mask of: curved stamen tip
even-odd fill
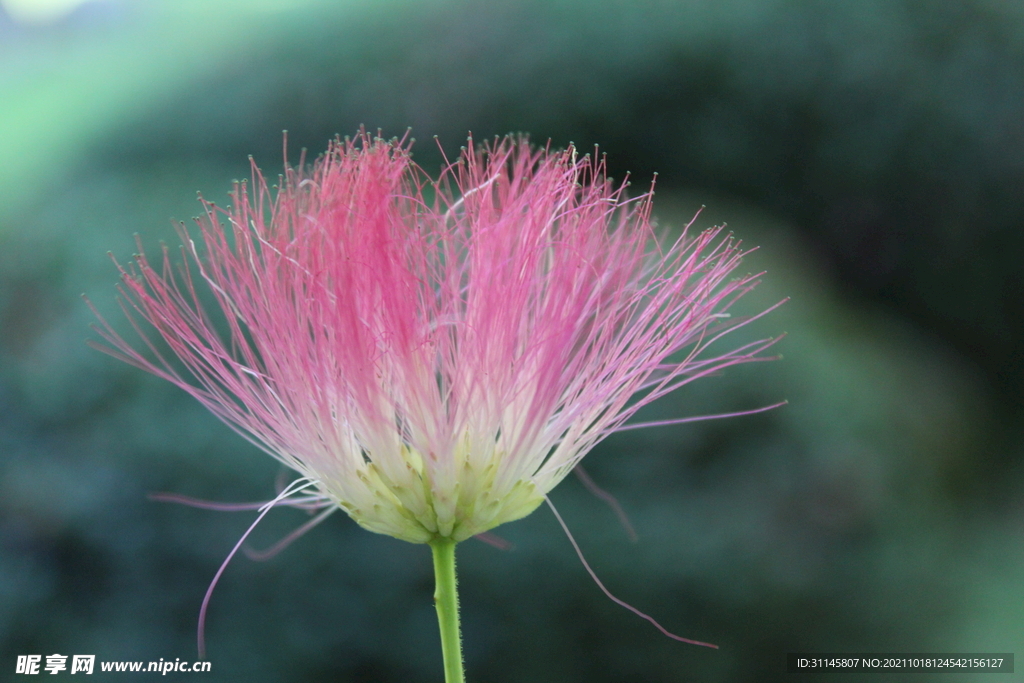
[[[674,640],[697,646],[719,649],[718,645],[682,637],[667,630],[652,617],[613,595],[604,585],[587,562],[581,550],[561,516],[549,498],[545,495],[545,500],[571,543],[586,571],[601,590],[610,600],[648,621],[664,635]]]
[[[317,483],[305,477],[301,477],[290,484],[273,500],[263,504],[257,517],[240,538],[222,563],[212,580],[206,592],[200,609],[197,632],[197,646],[199,658],[204,660],[206,655],[205,642],[205,620],[211,598],[215,587],[231,560],[242,546],[247,538],[267,514],[278,504],[286,499],[299,493],[310,487],[315,486]]]

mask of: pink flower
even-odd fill
[[[697,378],[752,359],[773,342],[767,339],[716,355],[708,347],[742,322],[725,314],[731,304],[757,284],[752,276],[729,279],[744,254],[716,227],[652,251],[651,194],[630,200],[606,178],[604,162],[575,152],[531,149],[525,140],[506,139],[465,152],[434,181],[412,162],[405,141],[386,141],[361,134],[353,140],[336,141],[310,171],[287,168],[278,191],[271,190],[255,165],[253,183],[236,185],[229,210],[204,202],[201,251],[183,228],[187,263],[176,274],[165,252],[161,270],[139,254],[135,267],[121,268],[125,309],[149,350],[141,353],[101,319],[107,352],[177,384],[244,436],[303,476],[316,493],[304,499],[342,509],[368,530],[419,543],[445,537],[460,541],[531,513],[597,442],[619,429],[643,405]],[[172,363],[142,332],[138,316],[153,326],[182,364]],[[208,314],[198,284],[209,289],[218,310],[216,319]]]

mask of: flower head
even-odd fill
[[[121,268],[126,313],[153,326],[188,372],[146,339],[147,353],[139,352],[103,321],[104,350],[177,384],[229,425],[313,483],[320,495],[372,531],[419,543],[445,537],[460,541],[531,513],[596,443],[621,427],[640,407],[688,382],[733,364],[754,360],[770,339],[714,356],[706,348],[739,323],[724,312],[756,283],[751,276],[729,279],[743,256],[732,239],[713,228],[652,251],[651,194],[631,200],[607,179],[603,161],[575,152],[531,148],[525,140],[508,138],[467,150],[434,181],[412,162],[405,141],[373,139],[365,133],[335,142],[310,170],[287,167],[278,190],[271,189],[253,164],[253,184],[237,184],[227,210],[207,202],[199,227],[203,249],[183,230],[185,265],[175,274],[166,252],[159,271],[141,254],[131,268]],[[220,310],[215,322],[202,302],[204,286]]]

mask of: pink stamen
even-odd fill
[[[304,477],[296,480],[274,499],[263,506],[259,515],[237,542],[220,566],[212,580],[204,596],[201,606],[198,623],[197,636],[198,653],[200,659],[205,659],[205,619],[213,591],[231,560],[241,547],[244,542],[264,517],[272,510],[274,506],[287,497],[315,484]]]
[[[621,525],[624,529],[632,542],[637,542],[638,538],[636,531],[624,510],[621,506],[616,498],[610,493],[596,484],[584,469],[581,464],[577,464],[573,471],[577,477],[590,492],[603,501],[611,508],[618,518]]]
[[[514,544],[498,535],[491,532],[484,532],[473,536],[477,540],[483,542],[496,548],[503,551],[509,551],[514,548]]]
[[[334,506],[324,510],[319,514],[291,532],[275,544],[265,550],[260,551],[244,546],[243,551],[249,559],[256,561],[265,561],[270,559],[278,554],[289,546],[332,514],[339,509]]]
[[[759,408],[734,412],[681,418],[624,425],[616,430],[617,433],[632,430],[702,421],[744,416],[766,412],[788,404],[788,400]]]
[[[600,589],[609,599],[651,623],[664,635],[672,639],[689,644],[717,649],[719,646],[709,643],[681,637],[669,631],[659,624],[655,619],[615,596],[605,587],[587,562],[581,550],[561,516],[549,498],[546,497],[546,501],[573,547],[585,569]]]
[[[259,510],[269,504],[281,505],[305,509],[315,510],[333,504],[321,496],[306,496],[288,500],[280,500],[275,503],[275,500],[241,503],[224,503],[206,500],[169,492],[155,492],[147,494],[148,499],[158,502],[170,502],[196,508],[227,512]]]

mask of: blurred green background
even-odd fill
[[[682,390],[643,413],[651,419],[739,410],[788,399],[790,405],[767,414],[613,435],[586,458],[589,475],[618,497],[640,534],[634,545],[606,506],[570,477],[552,496],[606,586],[675,632],[720,644],[718,652],[672,642],[600,594],[547,510],[497,530],[516,546],[506,553],[472,540],[459,547],[466,658],[470,682],[733,681],[845,680],[785,673],[785,653],[794,651],[1015,652],[1024,657],[1024,277],[1024,5],[998,0],[909,0],[479,1],[97,0],[87,3],[2,0],[0,9],[0,678],[13,677],[16,654],[94,654],[101,660],[195,659],[196,614],[208,582],[253,515],[204,511],[147,501],[147,491],[169,491],[228,502],[269,498],[279,468],[176,389],[86,347],[91,315],[78,296],[84,291],[122,330],[108,253],[129,259],[136,231],[150,251],[199,210],[195,192],[221,202],[251,153],[270,174],[280,167],[283,128],[294,158],[364,124],[392,136],[413,128],[417,161],[432,173],[441,165],[433,135],[452,153],[466,140],[521,130],[556,146],[601,144],[616,178],[629,171],[641,188],[657,170],[660,223],[682,227],[704,203],[698,226],[725,222],[750,246],[749,270],[768,270],[761,288],[744,303],[750,313],[788,296],[792,300],[749,332],[760,337],[786,332],[780,362],[735,368]],[[168,675],[165,680],[438,682],[441,672],[429,550],[365,532],[337,515],[268,563],[235,559],[214,594],[206,635],[212,674]],[[265,547],[305,520],[304,513],[283,509],[257,529],[254,545]],[[904,674],[870,680],[989,681],[981,675]]]

